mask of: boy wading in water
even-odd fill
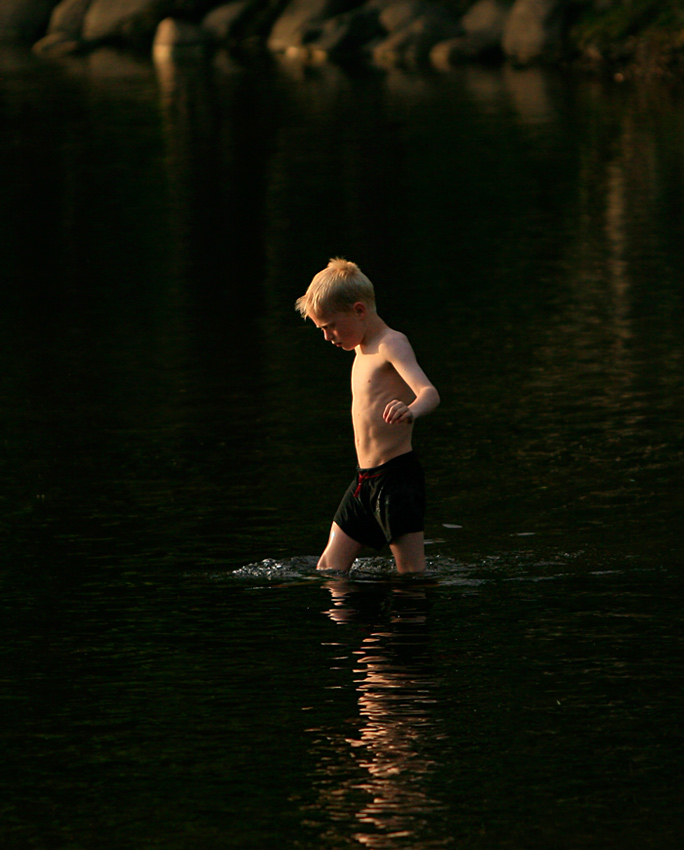
[[[326,268],[316,274],[304,295],[295,302],[296,309],[323,332],[325,340],[342,349],[356,352],[351,374],[352,396],[352,419],[358,465],[357,474],[344,496],[335,515],[327,545],[317,564],[317,569],[347,572],[364,545],[380,550],[388,542],[399,573],[419,573],[425,570],[424,537],[425,488],[422,468],[412,448],[412,433],[415,419],[432,411],[440,402],[438,393],[419,365],[408,339],[401,333],[389,328],[376,311],[373,285],[354,263],[341,259],[332,259]]]

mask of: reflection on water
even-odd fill
[[[348,640],[326,642],[332,669],[353,677],[358,703],[358,723],[352,737],[348,718],[331,728],[308,730],[314,738],[313,751],[318,761],[314,780],[318,795],[312,811],[306,815],[314,825],[321,816],[330,823],[322,838],[333,846],[343,846],[344,835],[372,850],[400,847],[413,848],[447,846],[451,839],[443,833],[444,802],[436,795],[434,775],[439,744],[446,737],[436,711],[435,673],[430,662],[427,590],[416,581],[404,586],[375,582],[355,582],[343,579],[327,581],[324,586],[330,592],[332,607],[324,613],[339,626],[362,625],[362,636],[356,649]],[[331,687],[337,690],[349,685],[339,684]]]

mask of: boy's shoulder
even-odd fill
[[[402,332],[386,326],[378,341],[379,348],[386,353],[391,354],[400,351],[410,345],[408,337]]]
[[[386,325],[383,321],[381,327],[374,332],[371,338],[366,341],[357,351],[363,355],[371,355],[380,356],[380,358],[390,362],[402,357],[402,354],[411,350],[411,346],[405,334]]]

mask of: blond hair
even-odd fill
[[[305,294],[296,300],[295,307],[303,317],[350,310],[356,302],[363,302],[370,310],[375,310],[375,297],[373,285],[356,264],[341,258],[332,258],[326,268],[317,273],[312,280]]]

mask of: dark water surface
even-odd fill
[[[445,76],[235,63],[156,65],[106,51],[55,66],[9,50],[0,54],[0,550],[2,662],[0,668],[0,844],[9,850],[288,848],[335,850],[680,848],[684,829],[682,482],[684,450],[684,102],[676,92],[622,87],[531,71],[464,69]],[[348,580],[317,576],[313,568],[339,497],[353,471],[348,382],[350,356],[329,347],[292,310],[312,275],[334,254],[354,258],[375,282],[382,317],[407,333],[444,400],[438,412],[417,425],[417,442],[430,482],[427,576],[402,582],[385,554],[360,559]]]

